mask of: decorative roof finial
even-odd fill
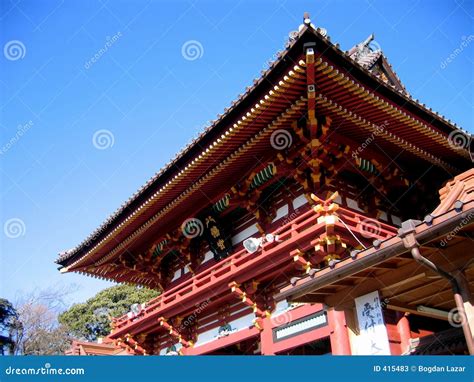
[[[366,40],[359,45],[364,46],[368,47],[371,42],[375,39],[375,34],[373,33],[371,34],[370,34]]]
[[[303,26],[312,27],[313,29],[317,29],[316,28],[311,22],[310,16],[308,12],[305,12],[303,18],[303,24],[300,25],[298,29],[298,31],[300,31],[305,27]]]
[[[350,49],[348,52],[349,56],[354,60],[359,62],[362,66],[371,64],[370,65],[374,63],[381,53],[381,48],[379,44],[375,40],[375,36],[373,32],[366,39]]]
[[[309,25],[311,24],[310,15],[308,12],[305,12],[303,17],[303,21],[305,25]]]

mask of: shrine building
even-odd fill
[[[474,282],[474,169],[469,147],[473,136],[410,96],[372,36],[345,52],[329,38],[326,30],[314,26],[306,13],[303,24],[291,35],[285,48],[223,113],[77,247],[59,255],[60,272],[74,272],[119,283],[128,283],[158,290],[161,294],[150,301],[136,301],[128,314],[112,319],[112,331],[99,345],[75,341],[69,354],[197,355],[252,355],[473,354],[474,316],[472,290]]]

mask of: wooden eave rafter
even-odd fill
[[[343,70],[337,67],[326,58],[321,55],[316,59],[315,66],[316,72],[315,81],[317,85],[317,90],[320,94],[320,98],[325,98],[337,103],[349,113],[354,110],[363,117],[370,118],[372,124],[381,127],[386,120],[389,124],[383,129],[397,138],[404,141],[409,138],[410,142],[416,142],[413,146],[417,146],[422,151],[421,147],[428,147],[432,149],[443,147],[448,152],[455,156],[461,156],[469,160],[469,152],[457,149],[448,141],[448,137],[437,130],[429,126],[424,122],[414,117],[412,113],[401,109],[399,105],[381,95],[376,93],[378,89],[372,89],[365,85],[354,80],[350,74],[345,74]],[[300,65],[304,67],[306,62],[300,61]]]

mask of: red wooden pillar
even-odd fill
[[[260,334],[261,346],[261,354],[264,355],[274,355],[273,333],[272,328],[272,323],[271,318],[266,318],[262,319],[262,323],[263,329]]]
[[[333,355],[351,355],[350,343],[348,330],[346,322],[345,311],[338,311],[334,309],[330,309],[328,312],[328,323],[331,329],[330,340],[332,352]]]
[[[397,327],[400,337],[401,354],[407,352],[410,346],[411,331],[410,328],[409,322],[406,316],[407,315],[402,315],[399,320],[397,324]]]

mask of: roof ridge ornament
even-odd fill
[[[305,25],[310,25],[311,23],[310,16],[309,12],[305,12],[303,16],[303,21]]]
[[[308,12],[305,12],[303,16],[303,24],[300,25],[298,29],[298,32],[300,32],[304,29],[305,25],[306,27],[310,27],[316,30],[317,29],[314,24],[311,23],[311,21],[310,16]]]
[[[351,48],[348,52],[349,57],[357,62],[363,66],[370,67],[382,54],[382,50],[379,43],[375,39],[375,34],[371,33],[366,39],[358,44]]]
[[[363,42],[358,45],[367,46],[365,47],[370,47],[370,43],[375,39],[375,34],[373,33],[371,33],[364,42]]]

